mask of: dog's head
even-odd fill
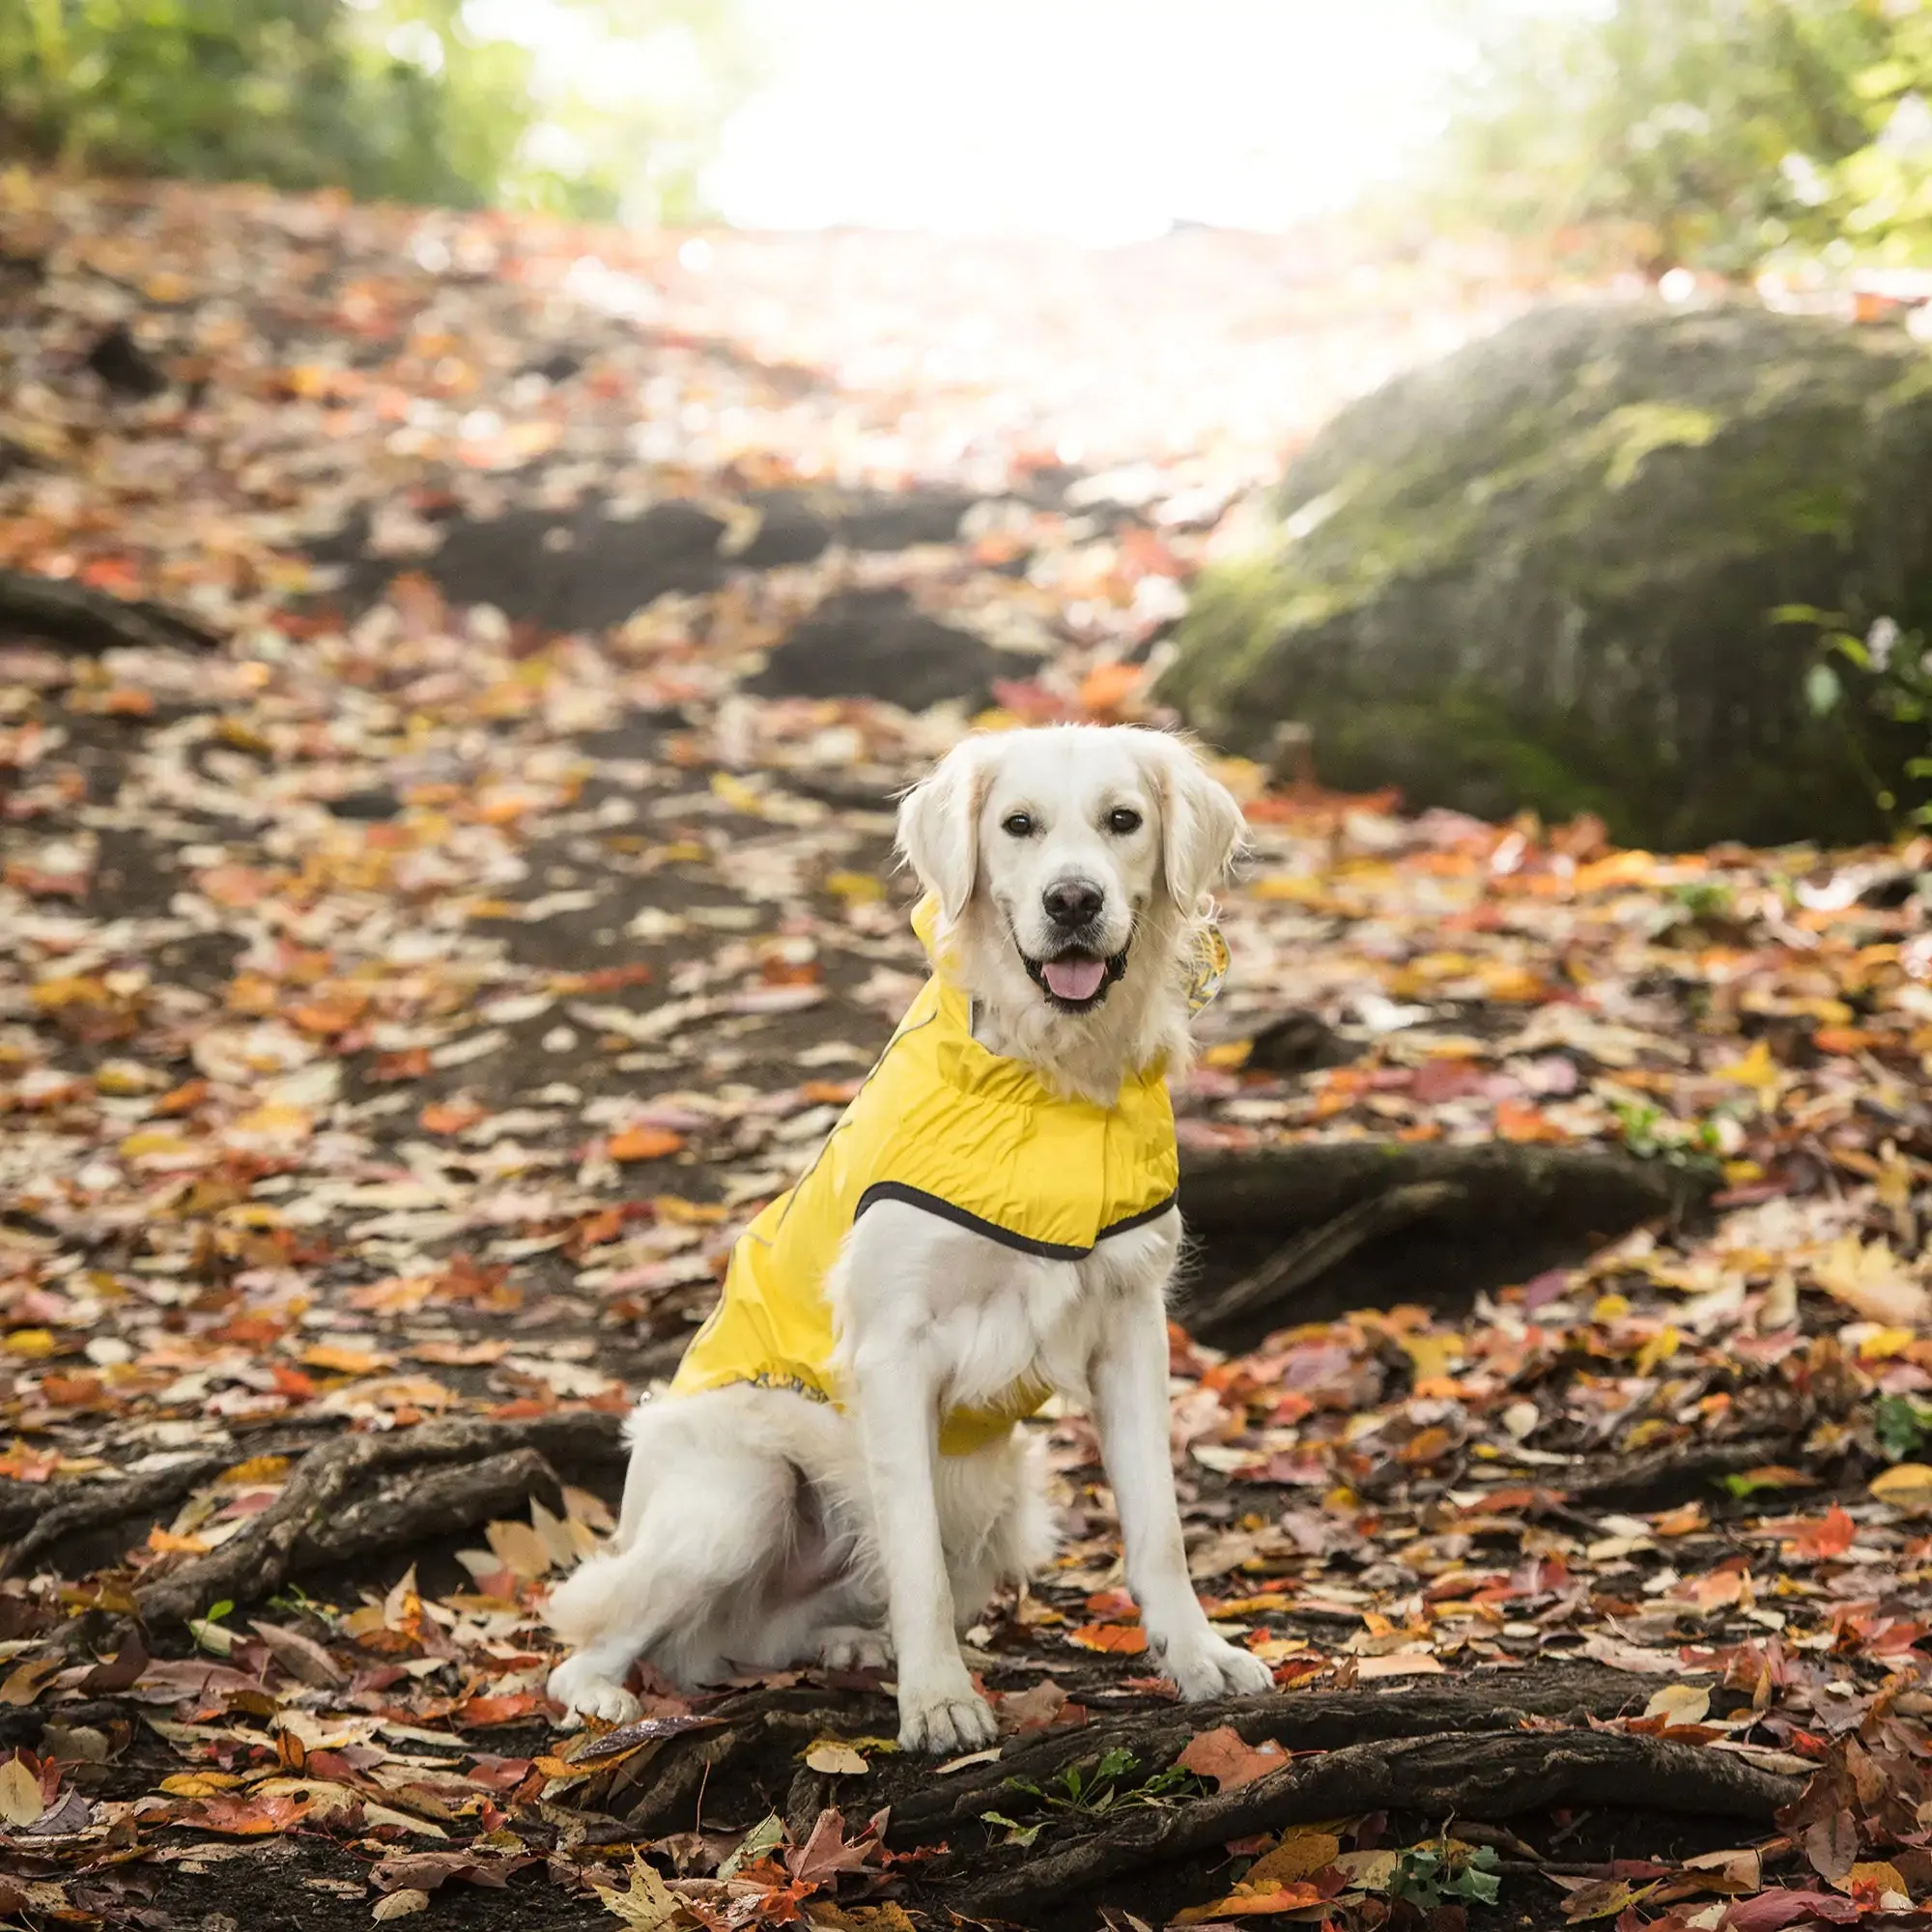
[[[1010,998],[1022,992],[1063,1014],[1094,1011],[1130,975],[1171,973],[1174,938],[1193,925],[1205,895],[1224,876],[1243,838],[1241,810],[1184,741],[1162,732],[1129,727],[1059,726],[968,738],[901,802],[897,838],[908,863],[940,907],[942,929],[966,939],[980,976],[991,975]],[[1165,956],[1136,958],[1142,941]]]

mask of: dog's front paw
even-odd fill
[[[1273,1674],[1265,1662],[1208,1630],[1168,1643],[1163,1660],[1167,1672],[1175,1681],[1183,1699],[1191,1703],[1227,1696],[1257,1694],[1273,1689]]]
[[[832,1669],[879,1669],[888,1666],[892,1657],[891,1642],[883,1631],[859,1626],[833,1626],[821,1634],[819,1652],[821,1664]]]
[[[594,1659],[581,1653],[564,1660],[550,1674],[546,1689],[550,1698],[565,1707],[564,1727],[573,1729],[587,1718],[613,1724],[628,1724],[639,1715],[642,1705],[622,1684],[605,1674]]]
[[[955,1681],[950,1678],[924,1688],[901,1681],[897,1698],[901,1723],[899,1740],[902,1749],[935,1754],[978,1749],[992,1743],[997,1734],[997,1723],[989,1707],[961,1671]]]

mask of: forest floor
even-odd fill
[[[1613,848],[1600,825],[1486,824],[1231,762],[1257,851],[1224,911],[1235,968],[1177,1097],[1195,1257],[1175,1310],[1173,1435],[1196,1583],[1218,1625],[1275,1666],[1276,1695],[1186,1709],[1145,1657],[1089,1423],[1047,1416],[1064,1553],[1026,1595],[988,1605],[968,1651],[1003,1724],[999,1749],[939,1769],[903,1759],[881,1677],[800,1671],[689,1697],[648,1683],[644,1722],[602,1737],[554,1730],[545,1589],[609,1528],[627,1405],[675,1362],[744,1220],[805,1164],[921,978],[890,849],[891,795],[973,720],[1160,720],[1148,689],[1189,584],[1295,442],[1352,393],[1515,310],[1524,295],[1204,233],[1102,257],[872,238],[629,238],[226,190],[63,186],[0,177],[0,1918],[33,1927],[691,1926],[1166,1925],[1772,1927],[1911,1918],[1932,1895],[1932,1343],[1925,1239],[1932,1159],[1932,846],[1658,855]]]

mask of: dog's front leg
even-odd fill
[[[890,1629],[896,1661],[902,1748],[936,1752],[977,1748],[990,1743],[997,1729],[989,1708],[971,1684],[954,1633],[954,1613],[936,1498],[938,1385],[914,1348],[856,1351],[853,1365],[856,1409],[888,1595]]]
[[[1092,1380],[1096,1427],[1122,1526],[1128,1585],[1141,1607],[1147,1634],[1186,1700],[1198,1701],[1225,1694],[1260,1692],[1272,1687],[1272,1674],[1263,1662],[1213,1632],[1188,1577],[1171,1462],[1168,1389],[1168,1349],[1164,1307],[1157,1286],[1130,1290],[1120,1321],[1110,1323],[1094,1358]]]

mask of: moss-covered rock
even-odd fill
[[[1932,357],[1903,335],[1737,307],[1699,313],[1589,304],[1543,309],[1445,361],[1400,379],[1343,413],[1289,469],[1274,540],[1260,555],[1211,571],[1201,584],[1161,692],[1197,726],[1234,750],[1260,750],[1284,720],[1310,725],[1323,781],[1350,788],[1397,783],[1413,805],[1447,804],[1493,817],[1526,806],[1555,817],[1596,810],[1624,839],[1660,845],[1859,838],[1884,830],[1873,773],[1896,774],[1913,749],[1861,701],[1816,717],[1804,689],[1819,651],[1816,628],[1776,619],[1781,607],[1805,606],[1923,629],[1932,615]]]

